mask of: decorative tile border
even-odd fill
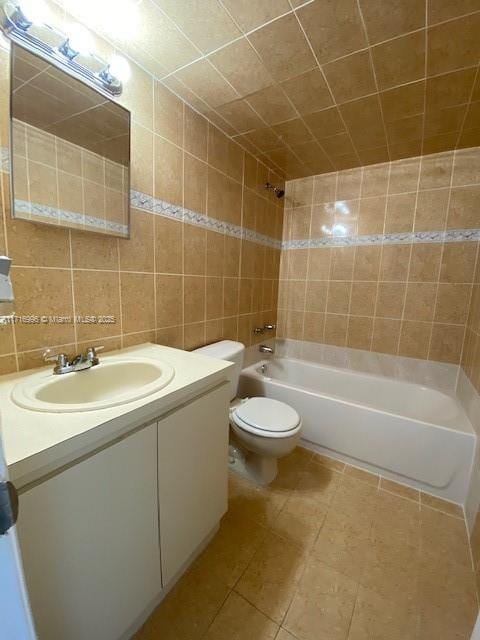
[[[287,250],[298,249],[306,249],[336,247],[363,246],[393,245],[419,243],[434,243],[473,242],[480,241],[480,229],[456,229],[445,231],[429,231],[389,234],[367,235],[340,237],[327,237],[284,241],[281,248]]]
[[[213,218],[208,216],[188,209],[153,197],[138,191],[132,190],[130,202],[131,207],[146,211],[172,219],[178,220],[196,226],[237,238],[242,238],[252,242],[273,248],[281,249],[282,245],[281,241],[234,224]]]
[[[87,216],[81,213],[64,210],[49,206],[30,202],[19,199],[15,199],[15,211],[32,217],[33,222],[36,217],[49,219],[53,221],[64,222],[70,225],[74,224],[81,228],[114,233],[128,238],[129,234],[129,226],[113,222],[104,219],[91,216]]]

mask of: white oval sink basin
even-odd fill
[[[134,401],[156,392],[166,386],[173,379],[175,371],[169,363],[148,358],[120,357],[105,358],[97,365],[82,371],[56,375],[49,371],[42,371],[28,377],[12,389],[12,400],[21,407],[37,411],[50,412],[73,412],[90,411],[114,406]]]

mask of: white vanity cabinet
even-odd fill
[[[227,509],[228,395],[228,385],[224,383],[172,411],[155,421],[60,471],[21,493],[18,531],[27,584],[39,640],[118,640],[128,637],[162,597],[163,591],[188,565]]]
[[[226,511],[228,503],[227,471],[228,463],[228,384],[224,385],[165,417],[158,425],[158,458],[160,534],[163,584],[167,585],[186,565],[199,546],[212,531]]]
[[[39,640],[84,640],[88,639],[117,640],[158,594],[160,582],[160,555],[158,543],[157,506],[157,424],[151,424],[21,494],[18,531],[26,579]]]

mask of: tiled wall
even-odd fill
[[[478,260],[475,272],[471,303],[468,317],[464,350],[462,360],[462,366],[478,393],[480,393],[480,260]],[[480,221],[480,202],[476,205],[479,209],[478,216]]]
[[[10,209],[9,175],[2,173],[2,219],[0,227],[0,253],[6,252],[13,260],[12,272],[17,315],[59,316],[114,315],[116,324],[21,324],[0,327],[0,374],[42,364],[41,353],[46,346],[77,352],[89,344],[103,344],[109,349],[149,341],[190,349],[223,338],[239,339],[247,344],[252,343],[254,326],[275,320],[280,250],[264,244],[189,224],[160,215],[135,209],[131,210],[131,240],[120,239],[87,232],[58,228],[12,219]],[[281,239],[284,205],[260,186],[266,181],[279,182],[278,178],[142,70],[132,65],[132,74],[120,100],[132,113],[132,189],[219,220]],[[8,147],[8,53],[0,48],[0,147]],[[108,44],[97,40],[97,50],[108,56]]]
[[[279,333],[287,337],[405,356],[455,363],[460,363],[475,272],[478,241],[457,241],[479,235],[468,230],[480,227],[478,204],[480,200],[480,147],[316,176],[287,183],[284,236],[287,249],[282,252],[279,300]]]
[[[15,191],[16,209],[21,211],[23,217],[31,217],[48,224],[61,224],[59,217],[67,217],[69,226],[86,229],[89,225],[88,220],[94,221],[97,232],[108,232],[106,222],[112,223],[119,229],[125,228],[128,222],[127,212],[129,193],[127,168],[121,164],[113,161],[24,122],[13,119],[12,132],[14,141],[13,145],[12,162],[15,179]],[[126,229],[121,235],[129,235]]]

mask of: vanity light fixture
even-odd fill
[[[112,56],[112,60],[108,62],[90,51],[93,46],[93,39],[88,31],[80,25],[75,25],[72,29],[72,34],[68,35],[44,21],[49,16],[48,11],[44,12],[40,10],[43,4],[40,0],[34,0],[34,4],[28,0],[23,0],[21,4],[14,0],[0,0],[0,10],[1,28],[5,36],[31,52],[40,56],[62,69],[95,87],[110,95],[119,96],[123,90],[122,82],[128,79],[130,70],[128,63],[125,59],[117,55]],[[30,12],[30,5],[35,6],[37,10]],[[33,21],[39,17],[44,18],[40,21]]]

